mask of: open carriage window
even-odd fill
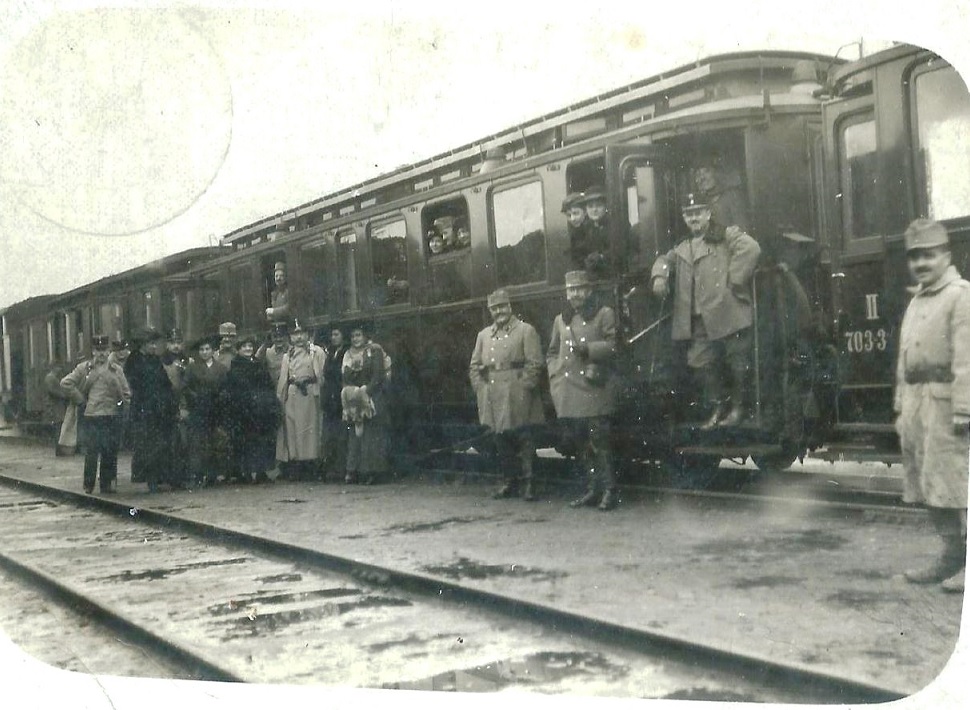
[[[372,268],[371,301],[375,307],[408,303],[409,297],[408,266],[406,248],[406,222],[402,217],[373,224],[370,228],[370,241]]]
[[[840,151],[841,157],[840,171],[843,200],[843,216],[846,232],[854,238],[878,235],[878,209],[879,185],[877,173],[877,143],[875,119],[869,114],[849,119],[840,126]]]
[[[471,238],[467,204],[464,198],[459,197],[426,206],[422,211],[422,226],[425,237],[424,242],[429,265],[431,303],[447,303],[465,299],[471,297]]]
[[[494,192],[492,196],[492,212],[495,231],[497,259],[497,277],[499,286],[541,282],[546,280],[546,247],[542,187],[538,180],[526,184]]]

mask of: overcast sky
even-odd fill
[[[967,72],[970,56],[961,28],[970,27],[969,0],[920,2],[921,12],[889,18],[881,3],[801,2],[672,3],[661,15],[649,2],[561,3],[481,3],[483,10],[455,9],[459,3],[374,2],[340,12],[278,3],[156,4],[153,10],[101,9],[94,3],[0,0],[0,307],[33,295],[60,292],[177,251],[204,245],[238,227],[345,186],[473,140],[590,96],[715,53],[765,48],[783,48],[833,53],[842,45],[862,39],[869,49],[897,39],[933,48]],[[841,56],[856,56],[851,46]]]

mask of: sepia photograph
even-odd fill
[[[0,0],[0,651],[6,708],[337,707],[492,707],[495,701],[540,707],[966,707],[965,579],[970,435],[970,76],[970,2],[933,0],[897,13],[872,0],[649,4],[370,2],[348,7],[289,2],[127,2]]]

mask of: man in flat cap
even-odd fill
[[[572,271],[565,274],[566,304],[561,314],[556,316],[552,328],[551,342],[546,357],[552,399],[555,406],[564,443],[578,447],[579,459],[588,481],[584,495],[570,503],[571,507],[596,506],[605,511],[614,509],[619,504],[610,436],[610,418],[615,414],[618,401],[618,381],[613,369],[617,348],[617,318],[612,308],[598,303],[593,293],[589,274],[584,271]]]
[[[539,380],[543,365],[540,339],[534,328],[513,315],[509,294],[505,289],[498,289],[487,297],[487,305],[494,323],[478,332],[469,367],[469,377],[477,398],[480,423],[493,431],[498,463],[505,482],[494,498],[509,498],[521,494],[525,501],[536,501],[533,473],[534,443],[530,428],[545,421],[539,391]]]
[[[285,262],[276,262],[274,266],[274,281],[275,287],[271,293],[271,306],[265,309],[266,318],[272,322],[285,322],[290,316],[289,290],[287,285],[286,266]]]
[[[217,361],[224,366],[227,370],[231,367],[231,363],[236,354],[236,349],[237,329],[235,324],[231,322],[221,323],[218,330],[219,340],[219,349],[215,356]]]
[[[929,219],[917,219],[906,229],[905,240],[909,270],[917,285],[902,322],[896,375],[894,409],[897,414],[896,429],[900,437],[904,470],[904,502],[925,505],[935,529],[943,541],[943,553],[926,568],[906,571],[906,579],[915,584],[941,584],[946,591],[963,592],[966,550],[966,512],[968,489],[968,458],[970,451],[970,283],[963,279],[952,264],[948,234],[942,225]]]
[[[752,280],[761,249],[753,238],[735,226],[725,227],[713,221],[710,205],[689,193],[682,210],[683,218],[691,232],[690,236],[656,259],[651,274],[653,292],[657,298],[667,298],[671,274],[675,277],[672,336],[675,341],[690,341],[687,353],[688,364],[704,387],[711,414],[701,429],[736,426],[747,418],[747,390],[750,370],[751,330],[753,319]],[[725,382],[723,374],[726,368],[731,374],[730,382]],[[724,395],[730,390],[730,400]]]

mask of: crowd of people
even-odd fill
[[[316,480],[338,477],[349,483],[376,483],[389,473],[387,419],[383,391],[392,363],[381,346],[371,340],[366,323],[352,327],[348,345],[341,330],[332,330],[327,346],[316,345],[299,323],[274,322],[269,337],[238,336],[234,323],[222,323],[217,335],[196,341],[187,353],[181,331],[174,329],[165,334],[146,328],[131,342],[110,343],[105,335],[92,338],[92,353],[65,375],[55,366],[45,378],[49,396],[62,416],[56,455],[85,452],[83,489],[90,494],[97,482],[102,494],[116,491],[118,450],[126,445],[132,451],[131,478],[154,492],[162,485],[188,489],[232,481],[262,483],[275,479]]]

